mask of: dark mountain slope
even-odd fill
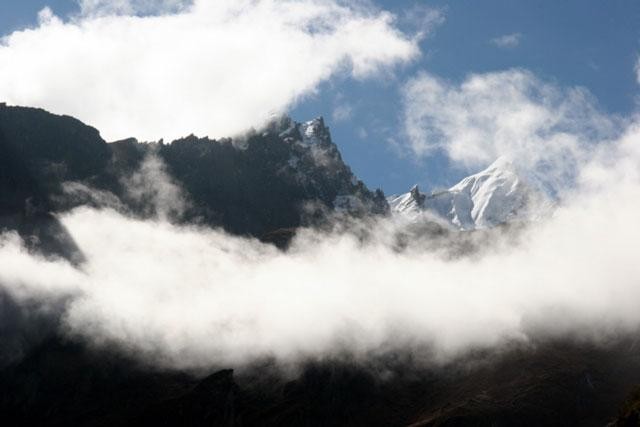
[[[98,131],[69,116],[57,116],[40,109],[0,106],[0,128],[4,134],[5,144],[11,146],[16,154],[29,164],[32,168],[32,172],[39,173],[41,177],[75,180],[81,180],[86,179],[104,169],[109,159],[109,149],[100,136]]]
[[[160,147],[159,152],[171,172],[187,190],[194,205],[191,217],[201,216],[209,223],[219,223],[232,232],[261,236],[265,233],[278,229],[298,226],[323,209],[334,210],[338,196],[352,196],[362,204],[353,208],[354,213],[362,212],[383,213],[387,208],[382,192],[372,193],[358,180],[344,163],[321,118],[301,125],[286,118],[272,124],[263,132],[249,134],[240,141],[225,140],[215,141],[190,137]],[[314,140],[300,134],[300,129],[315,126],[309,133]]]
[[[182,220],[203,222],[208,225],[219,226],[233,233],[257,236],[282,228],[296,227],[327,210],[332,211],[336,206],[355,214],[384,213],[388,208],[382,192],[370,192],[344,163],[321,118],[301,125],[287,118],[277,120],[260,132],[253,132],[235,140],[225,139],[218,141],[191,136],[168,144],[161,143],[145,144],[133,139],[107,144],[96,130],[70,117],[54,115],[38,109],[1,106],[0,111],[0,151],[2,155],[2,210],[12,214],[22,211],[27,198],[37,202],[43,211],[59,212],[88,201],[65,192],[63,184],[72,182],[110,193],[135,213],[142,215],[150,211],[129,196],[130,184],[127,179],[138,170],[147,156],[158,156],[164,163],[171,179],[182,188],[190,202]]]
[[[19,233],[30,250],[38,250],[45,254],[49,255],[66,257],[76,263],[81,261],[82,257],[77,247],[62,225],[51,213],[52,208],[49,194],[59,188],[55,180],[49,180],[36,166],[42,158],[38,155],[33,155],[34,159],[32,163],[24,153],[33,150],[6,137],[3,126],[0,130],[0,230],[13,230]],[[27,138],[25,145],[29,143]]]
[[[337,360],[310,361],[297,376],[283,376],[269,363],[234,371],[222,370],[200,378],[144,366],[112,352],[96,351],[68,341],[58,339],[44,342],[18,363],[0,370],[0,413],[5,421],[15,425],[151,426],[208,425],[237,426],[509,426],[601,426],[614,419],[627,394],[640,379],[640,357],[628,340],[603,347],[573,342],[539,342],[534,346],[506,350],[498,355],[479,355],[440,367],[426,367],[412,362],[410,357],[388,357],[366,364]],[[619,425],[632,425],[633,414],[620,419]],[[630,408],[624,415],[634,410],[631,402],[623,408]]]

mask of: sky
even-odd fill
[[[292,58],[292,76],[309,75],[309,79],[296,81],[296,86],[289,87],[274,78],[272,86],[284,95],[274,109],[284,108],[295,120],[302,121],[322,115],[330,127],[334,141],[355,173],[371,188],[382,188],[388,195],[406,191],[417,182],[424,190],[452,185],[460,178],[490,162],[495,150],[485,150],[485,155],[472,157],[451,153],[449,140],[446,150],[441,146],[422,149],[416,138],[438,138],[433,132],[413,132],[413,138],[407,128],[408,102],[407,87],[418,78],[435,78],[448,88],[446,94],[437,99],[442,108],[451,104],[450,95],[471,76],[518,70],[523,70],[558,93],[580,87],[589,94],[588,105],[608,117],[627,116],[637,109],[637,77],[635,67],[640,49],[640,2],[627,0],[613,2],[591,1],[435,1],[376,1],[360,3],[365,12],[344,12],[344,22],[357,22],[360,18],[389,12],[392,17],[387,26],[369,40],[363,36],[362,45],[343,53],[352,61],[357,61],[362,51],[386,37],[384,47],[363,60],[362,64],[373,64],[373,72],[364,66],[343,72],[343,59],[322,52],[316,75],[305,70],[294,73],[297,66]],[[91,8],[91,0],[85,0],[84,12],[75,0],[24,0],[17,2],[4,1],[0,5],[0,34],[6,35],[25,28],[38,26],[39,11],[48,6],[54,15],[65,21],[72,15],[96,13]],[[62,113],[75,113],[72,104],[22,94],[15,99],[33,100],[46,107],[52,104]],[[230,96],[239,86],[221,94],[209,86],[196,88],[201,96]],[[350,46],[349,36],[338,35],[335,40],[343,42],[319,48],[328,50],[335,46]],[[271,105],[267,103],[254,106],[238,105],[246,113]],[[96,126],[105,132],[100,123],[110,124],[96,112]],[[424,124],[424,116],[434,117],[435,111],[423,111],[418,120]],[[144,133],[131,128],[128,134],[144,138]],[[564,108],[560,101],[551,101],[556,110]],[[412,96],[413,102],[436,102],[423,97],[417,100]],[[392,40],[395,31],[402,34],[401,40]],[[185,121],[183,128],[187,134],[191,122]],[[380,28],[371,22],[372,33]],[[314,62],[312,53],[304,62]],[[272,92],[264,98],[278,98]],[[536,105],[536,97],[530,97],[529,101]],[[284,54],[280,61],[288,62]],[[460,138],[457,133],[448,138]]]

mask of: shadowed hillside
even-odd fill
[[[296,227],[323,216],[324,211],[342,207],[352,213],[384,213],[388,208],[382,192],[370,192],[344,163],[321,118],[301,125],[287,118],[276,121],[260,132],[252,132],[239,138],[216,141],[192,136],[169,143],[140,143],[133,139],[107,144],[96,130],[70,117],[53,115],[38,109],[2,106],[0,110],[0,133],[2,202],[0,208],[8,216],[24,211],[27,200],[38,205],[42,211],[60,212],[81,204],[100,204],[100,200],[87,195],[93,190],[100,190],[104,196],[123,203],[127,208],[142,216],[151,214],[146,201],[132,196],[130,179],[149,156],[158,156],[170,179],[184,190],[187,203],[176,219],[221,227],[233,233],[260,237],[265,234],[283,228]],[[144,184],[154,184],[164,179],[152,168]],[[68,191],[81,185],[86,191]]]

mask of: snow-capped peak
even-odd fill
[[[406,216],[409,211],[412,218],[416,220],[423,216],[435,216],[444,220],[456,228],[464,230],[492,227],[509,221],[529,219],[537,206],[543,205],[546,197],[525,182],[519,175],[515,166],[506,158],[500,157],[483,171],[465,178],[447,190],[426,196],[422,204],[410,202],[417,199],[414,194],[419,192],[416,186],[407,194],[390,198],[389,203],[393,214]]]
[[[406,216],[416,217],[419,216],[423,209],[426,196],[420,192],[418,185],[416,183],[409,192],[401,195],[392,196],[387,199],[392,213],[394,212],[402,214]]]
[[[323,117],[319,117],[309,121],[300,124],[299,127],[300,134],[304,143],[313,144],[321,142],[327,142],[329,137],[329,133],[324,121]]]

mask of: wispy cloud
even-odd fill
[[[446,18],[446,8],[436,8],[429,6],[416,4],[413,7],[406,9],[400,18],[403,25],[410,29],[416,35],[418,39],[423,39],[431,34],[434,30],[445,22]]]
[[[618,118],[601,112],[595,99],[588,91],[580,87],[564,88],[540,79],[530,72],[518,68],[506,71],[471,75],[458,85],[426,73],[421,74],[404,86],[404,124],[407,140],[405,148],[420,156],[428,156],[438,149],[444,152],[450,159],[471,169],[486,165],[500,156],[507,156],[525,170],[538,175],[555,186],[575,175],[577,164],[590,154],[593,145],[614,138],[623,127]]]
[[[332,113],[332,117],[335,122],[342,122],[347,121],[351,119],[353,115],[353,107],[348,103],[342,103],[335,106]]]
[[[80,12],[82,16],[110,15],[117,14],[125,15],[144,14],[153,14],[172,13],[185,8],[193,4],[193,0],[78,0],[80,8]]]
[[[368,131],[363,127],[361,126],[356,129],[356,134],[358,137],[359,138],[365,140],[369,135]]]
[[[491,39],[491,43],[496,46],[500,48],[510,49],[518,46],[522,38],[522,33],[514,33],[510,34],[504,35]]]

